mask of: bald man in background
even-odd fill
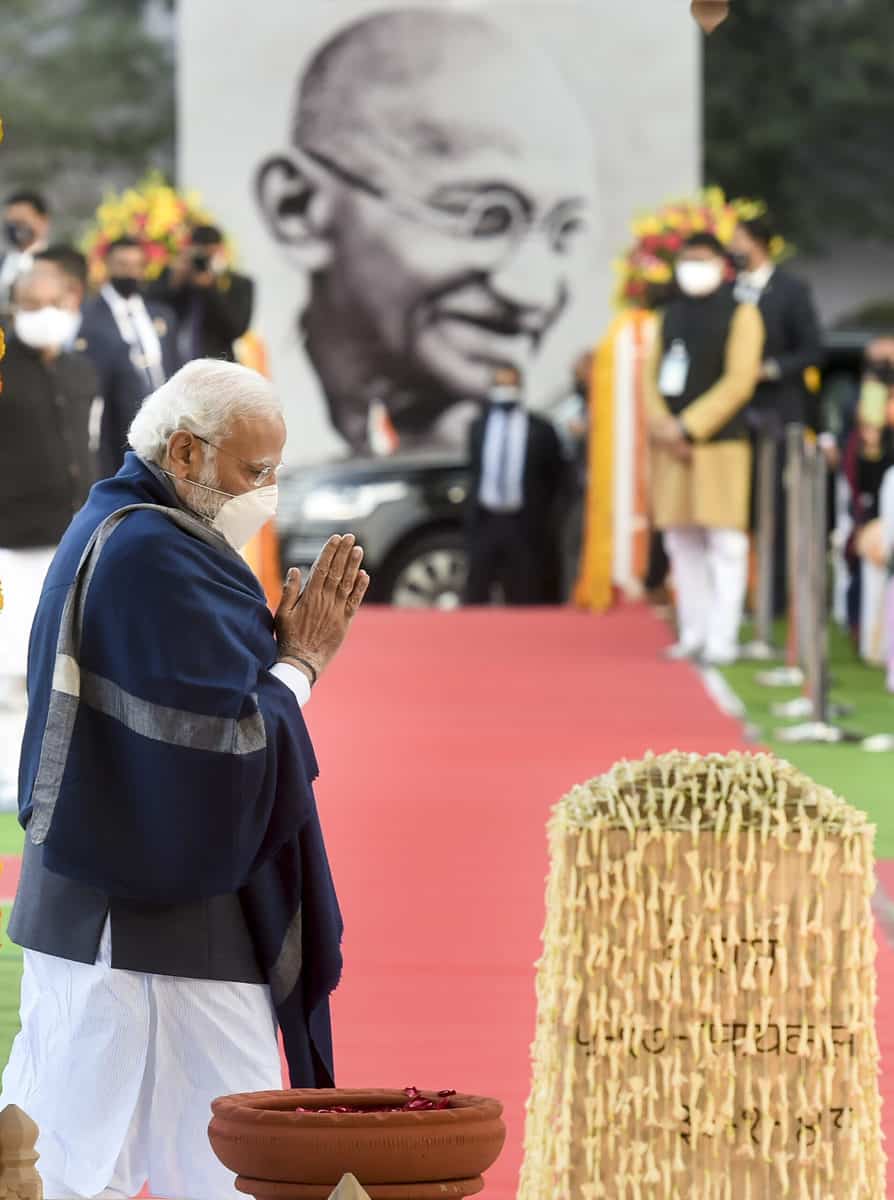
[[[527,375],[545,340],[566,313],[587,260],[595,208],[592,133],[553,62],[476,13],[410,8],[375,14],[347,25],[317,51],[299,82],[290,127],[290,149],[264,162],[257,176],[257,196],[269,229],[292,263],[310,276],[309,299],[301,324],[306,351],[320,380],[333,425],[356,453],[369,449],[376,410],[383,410],[402,447],[464,444],[469,422],[486,399],[495,370],[508,367]]]

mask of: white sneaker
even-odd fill
[[[706,667],[722,668],[734,665],[738,660],[738,654],[734,652],[718,653],[706,652],[701,659],[702,665]]]
[[[664,657],[670,661],[692,661],[698,658],[701,653],[701,648],[690,643],[681,641],[676,643],[668,648],[664,652]]]

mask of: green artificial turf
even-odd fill
[[[19,855],[22,851],[24,833],[18,822],[17,814],[13,812],[0,812],[0,856],[13,855]],[[2,888],[2,876],[0,876],[0,897],[4,894]]]
[[[770,689],[757,684],[756,677],[764,668],[753,663],[740,663],[724,671],[727,682],[746,707],[748,721],[756,728],[761,743],[800,769],[817,782],[830,788],[857,808],[867,812],[877,826],[876,855],[880,858],[894,858],[894,753],[870,753],[853,744],[795,745],[774,740],[773,733],[781,727],[799,722],[782,720],[771,715],[771,707],[780,702],[797,697],[800,693],[794,689]],[[834,723],[865,735],[894,732],[894,697],[886,691],[884,671],[866,665],[857,658],[846,634],[834,628],[830,636],[830,671],[833,681],[831,701],[855,706],[853,714]]]

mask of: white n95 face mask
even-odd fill
[[[679,263],[676,268],[676,277],[681,290],[687,295],[693,297],[703,297],[709,295],[718,289],[724,281],[724,265],[719,261],[687,260]]]
[[[212,522],[212,527],[223,536],[234,549],[241,551],[261,529],[276,514],[278,502],[278,485],[272,484],[236,495],[226,501]]]
[[[47,306],[37,310],[16,312],[14,323],[15,332],[20,341],[35,349],[56,349],[67,345],[75,335],[80,321],[79,314],[58,307]]]

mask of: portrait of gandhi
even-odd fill
[[[596,215],[592,131],[553,61],[479,14],[455,9],[403,8],[376,12],[341,29],[315,53],[298,82],[286,151],[265,160],[256,176],[257,198],[269,231],[295,266],[309,275],[309,300],[301,319],[304,347],[321,382],[332,423],[357,453],[367,449],[370,400],[383,400],[403,446],[437,443],[450,409],[485,399],[497,368],[515,367],[524,375],[566,310],[588,267],[587,254]]]

